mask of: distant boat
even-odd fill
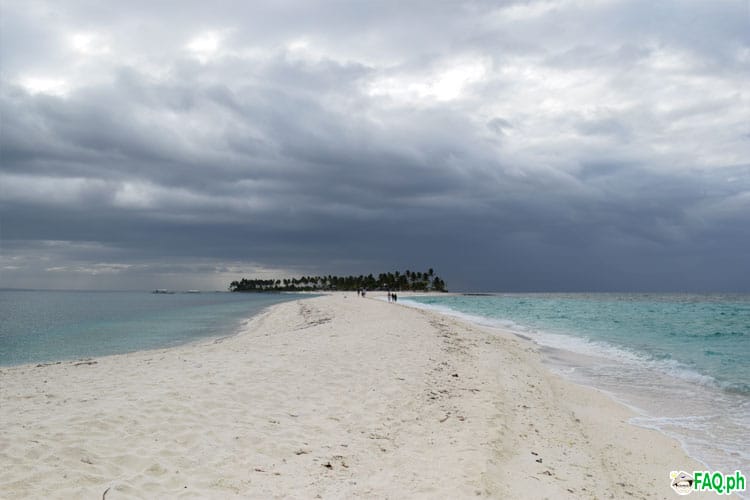
[[[189,290],[185,293],[201,293],[200,290]]]
[[[174,294],[175,292],[170,291],[166,289],[157,289],[152,292],[154,294]]]

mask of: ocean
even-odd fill
[[[243,321],[271,305],[301,297],[293,294],[251,294],[218,292],[194,293],[156,294],[143,292],[33,291],[0,290],[0,366],[61,361],[175,346],[206,338],[227,336],[237,332]]]
[[[747,474],[750,470],[750,316],[750,295],[696,294],[491,294],[487,295],[424,296],[406,299],[402,302],[456,316],[480,324],[512,331],[539,344],[545,360],[554,371],[576,382],[598,388],[635,410],[634,424],[658,430],[679,440],[688,454],[711,469],[731,473],[738,469]]]

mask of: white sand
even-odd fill
[[[541,365],[535,347],[525,341],[426,312],[350,294],[339,294],[281,304],[249,322],[244,333],[221,341],[96,359],[90,364],[64,363],[40,367],[31,365],[0,369],[0,498],[100,498],[109,487],[106,498],[430,498],[676,498],[669,485],[669,470],[699,468],[673,441],[656,432],[629,425],[630,412],[595,390],[579,387],[552,375]]]

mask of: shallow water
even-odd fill
[[[154,294],[147,292],[14,291],[0,290],[0,365],[47,362],[123,353],[141,350],[174,346],[203,338],[226,336],[236,332],[243,320],[276,303],[295,299],[301,296],[282,294],[199,293]]]

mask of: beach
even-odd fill
[[[628,423],[635,414],[599,391],[568,382],[543,367],[537,345],[516,336],[427,311],[388,303],[371,293],[365,298],[342,292],[275,305],[249,320],[238,335],[179,347],[50,364],[0,368],[0,497],[8,498],[426,498],[676,498],[669,484],[669,471],[702,469],[672,438]]]

